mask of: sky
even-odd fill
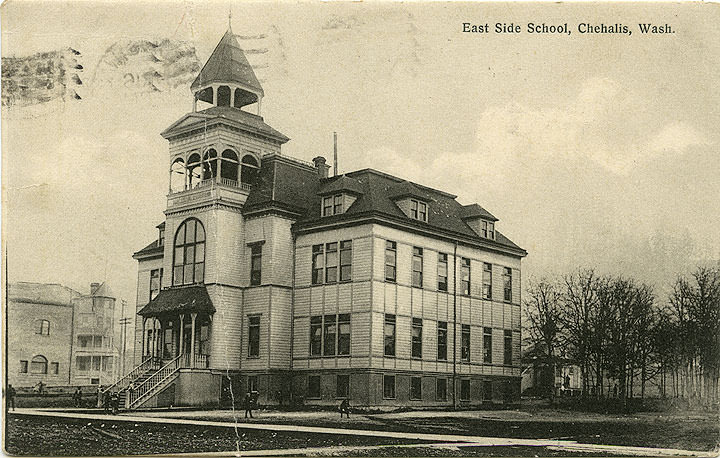
[[[2,107],[3,238],[7,244],[10,281],[57,282],[86,292],[90,282],[105,281],[134,308],[138,266],[131,256],[154,239],[166,205],[169,153],[160,132],[192,109],[189,82],[152,91],[126,84],[117,69],[104,64],[111,47],[143,40],[173,40],[193,46],[202,66],[230,22],[264,87],[263,114],[266,122],[290,138],[282,153],[310,161],[316,154],[332,158],[332,132],[339,136],[339,173],[370,167],[458,195],[461,204],[478,202],[500,219],[496,228],[530,253],[523,261],[523,282],[585,268],[632,276],[657,288],[660,301],[674,278],[698,264],[720,260],[720,94],[715,83],[720,70],[718,6],[694,4],[595,5],[583,4],[309,3],[83,2],[42,3],[8,1],[2,8],[2,57],[19,57],[70,47],[81,52],[83,85],[76,88],[82,99],[68,97],[34,105]],[[462,22],[495,22],[569,24],[572,35],[462,34]],[[580,22],[628,25],[633,35],[581,35],[575,28]],[[636,29],[638,23],[670,24],[676,33],[646,37]]]

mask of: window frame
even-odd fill
[[[343,192],[339,194],[335,194],[328,196],[323,196],[321,203],[321,217],[333,216],[336,215],[343,214],[345,208],[344,201],[345,201]]]
[[[443,292],[448,292],[448,254],[440,252],[438,254],[438,277],[437,290]],[[442,269],[444,269],[444,275],[440,274]]]
[[[471,359],[471,326],[468,324],[461,324],[461,361],[470,363]]]
[[[261,314],[255,314],[253,315],[248,315],[248,336],[247,359],[256,359],[260,358],[261,334]],[[256,335],[252,332],[256,330]]]
[[[447,392],[448,379],[445,377],[437,377],[436,380],[436,401],[448,401]],[[440,392],[440,382],[442,381],[444,385],[443,390],[443,394],[441,397]]]
[[[423,318],[412,318],[411,333],[411,358],[422,359],[423,327]],[[418,335],[415,334],[418,329],[419,331]]]
[[[424,251],[422,247],[413,246],[411,265],[412,271],[412,287],[419,288],[423,288],[424,255]]]
[[[396,315],[392,314],[385,314],[384,318],[383,335],[383,357],[395,357],[397,350],[396,346],[397,334],[397,326]],[[392,327],[392,335],[388,335],[388,327],[390,324]],[[391,348],[391,352],[388,351],[388,348]],[[391,347],[388,345],[391,344]]]
[[[262,253],[263,243],[254,243],[250,245],[250,286],[260,286],[262,283]]]
[[[471,296],[471,261],[469,258],[461,257],[461,261],[460,265],[461,269],[461,289],[460,294],[466,296]]]
[[[317,244],[312,246],[312,259],[311,282],[312,285],[319,285],[324,284],[325,272],[325,252],[324,250],[325,244]]]
[[[351,352],[351,314],[330,314],[326,315],[316,315],[310,317],[310,322],[309,357],[335,357],[350,356]],[[332,334],[327,331],[329,327],[334,327],[334,333]],[[328,339],[330,335],[333,335],[331,343]],[[342,332],[345,327],[347,332]],[[327,344],[332,343],[332,346]]]
[[[339,242],[339,269],[338,273],[339,277],[339,282],[347,282],[352,281],[352,268],[353,246],[351,238],[350,240],[344,240]]]
[[[460,378],[460,386],[459,401],[466,402],[470,401],[471,395],[471,383],[470,379],[466,378]]]
[[[339,242],[330,242],[325,244],[325,284],[332,284],[337,283],[338,278],[339,260]],[[333,265],[330,265],[331,254],[334,258]],[[333,277],[331,280],[331,272],[333,272]]]
[[[428,212],[428,205],[426,202],[416,199],[410,199],[410,217],[418,221],[427,222]]]
[[[504,330],[503,343],[503,364],[507,366],[512,366],[513,354],[513,347],[512,349],[513,341],[512,330]]]
[[[410,382],[409,399],[415,401],[422,401],[422,377],[418,376],[410,376]]]
[[[503,267],[503,293],[504,291],[503,298],[504,302],[511,303],[513,298],[512,289],[512,281],[513,283],[512,274],[512,268],[508,267]]]
[[[29,369],[29,373],[35,375],[48,375],[49,362],[47,358],[42,355],[35,355],[30,362]],[[36,369],[37,365],[40,365],[39,369]]]
[[[397,282],[397,242],[389,240],[386,240],[385,246],[384,259],[384,266],[385,264],[384,275],[385,281],[395,283]],[[392,276],[388,276],[388,268],[392,269]],[[392,263],[389,263],[388,255],[391,255]]]
[[[205,264],[207,236],[204,226],[198,218],[191,217],[184,220],[177,228],[173,242],[172,286],[180,286],[198,284],[204,283]],[[193,222],[194,232],[192,241],[188,243],[187,231],[187,227],[190,222]],[[186,270],[191,268],[191,281],[186,281],[187,275]],[[200,246],[202,247],[202,260],[198,261],[199,257],[197,254]],[[190,250],[192,253],[192,262],[188,264],[187,259]],[[182,262],[178,265],[178,249],[182,257]],[[198,228],[202,230],[202,239],[197,238],[199,233]],[[183,241],[178,244],[178,238],[182,232]],[[178,282],[178,269],[180,269],[181,277]],[[200,273],[198,276],[198,267],[200,267]]]
[[[492,339],[493,335],[491,327],[483,327],[483,363],[488,364],[492,364]]]
[[[333,315],[323,315],[323,356],[337,356],[338,332],[337,313]],[[330,332],[330,328],[332,328],[332,332]]]
[[[353,247],[352,239],[349,239],[312,245],[311,252],[311,285],[333,284],[352,281]]]
[[[396,375],[383,374],[383,399],[396,399]],[[388,381],[392,378],[392,384],[391,391],[390,395],[387,388],[389,387]]]
[[[337,374],[336,379],[336,399],[346,399],[350,397],[350,374]],[[341,386],[345,388],[345,392],[341,394]],[[341,377],[344,381],[341,385]]]
[[[314,356],[321,357],[323,354],[323,315],[310,316],[310,343],[309,354],[311,357]],[[317,331],[319,330],[319,336]]]
[[[448,361],[448,322],[444,321],[437,321],[437,360],[442,361]],[[441,347],[444,350],[441,353]]]
[[[27,360],[20,360],[19,363],[20,361],[19,373],[25,374],[29,373],[29,361]]]
[[[160,292],[162,288],[162,281],[163,271],[162,267],[157,269],[151,269],[150,274],[149,298],[151,302]],[[154,288],[154,282],[155,280],[158,288]]]
[[[37,335],[48,336],[50,335],[50,321],[45,319],[41,319],[36,322],[39,326],[36,332]]]
[[[482,298],[485,300],[492,300],[492,288],[493,266],[491,263],[483,262],[482,293]]]

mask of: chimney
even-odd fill
[[[94,283],[90,283],[90,294],[94,294],[99,287],[100,285],[100,283],[98,283],[92,282]]]
[[[318,156],[312,159],[317,171],[320,178],[327,178],[330,167],[329,165],[326,165],[326,160],[323,156]]]

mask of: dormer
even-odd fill
[[[491,240],[496,240],[495,223],[499,220],[478,204],[463,205],[463,213],[462,218],[471,229],[480,237]]]
[[[396,186],[392,193],[392,198],[405,215],[410,218],[419,221],[427,223],[430,206],[430,200],[426,193],[422,192],[416,185],[408,181],[403,181]]]
[[[363,192],[361,183],[355,179],[344,175],[327,180],[328,182],[318,193],[321,197],[321,203],[320,216],[324,217],[342,214],[346,212]]]
[[[158,230],[158,246],[160,247],[164,246],[165,236],[165,222],[163,222],[156,226]]]

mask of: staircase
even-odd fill
[[[98,399],[98,407],[101,407],[105,393],[109,393],[118,392],[119,396],[119,406],[126,406],[124,399],[126,391],[130,384],[133,383],[136,387],[139,379],[143,381],[158,370],[161,366],[161,360],[150,356],[148,356],[142,363],[134,368],[128,373],[113,384],[100,392]]]
[[[137,408],[161,391],[173,381],[176,379],[180,368],[187,366],[188,355],[180,355],[169,362],[153,373],[143,374],[136,379],[133,390],[126,390],[124,402],[126,409],[133,409]]]

